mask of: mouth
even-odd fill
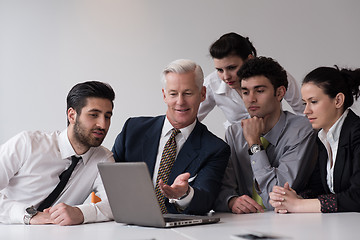
[[[315,121],[317,119],[315,118],[308,117],[308,119],[310,122],[311,123]]]
[[[227,84],[231,86],[235,84],[235,81],[230,81],[226,82]]]
[[[92,132],[95,137],[98,138],[104,138],[105,136],[105,130],[97,129],[98,130],[93,130]]]
[[[182,113],[186,112],[190,110],[190,108],[186,108],[188,109],[175,109],[175,111]]]
[[[248,111],[255,111],[261,108],[257,106],[250,106],[248,109]]]

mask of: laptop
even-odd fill
[[[127,224],[162,228],[183,226],[200,224],[215,223],[220,221],[220,217],[176,214],[162,214],[156,197],[154,188],[146,163],[142,162],[127,162],[125,163],[99,163],[98,167],[115,221],[119,223],[125,223]]]

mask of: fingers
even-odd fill
[[[45,213],[49,213],[49,212],[51,208],[51,207],[47,208],[42,211]]]
[[[278,213],[283,214],[285,214],[289,212],[285,209],[279,209]]]
[[[239,214],[244,213],[249,213],[264,212],[264,210],[261,205],[260,205],[254,200],[250,197],[246,195],[244,195],[240,197],[237,197],[232,206],[232,212],[235,213]]]
[[[63,223],[64,217],[60,215],[62,215],[66,206],[65,204],[61,203],[50,208],[49,211],[51,219],[53,220],[55,224],[60,225],[64,224]]]
[[[280,201],[269,200],[269,202],[272,206],[272,207],[276,208],[280,208],[283,207],[283,203]]]
[[[188,173],[185,173],[181,174],[176,178],[182,181],[186,181],[187,182],[190,177],[190,173],[186,172]]]
[[[55,223],[51,220],[50,215],[49,213],[42,212],[38,212],[37,214],[30,219],[30,223],[31,225],[48,224],[52,224]]]
[[[61,203],[54,206],[50,209],[51,218],[54,222],[56,224],[61,226],[70,225],[69,218],[70,220],[69,212],[68,214],[67,208],[71,206],[69,206],[63,203]]]
[[[285,191],[286,189],[280,186],[274,186],[272,190],[272,192],[279,194],[285,195],[283,194],[287,193]]]
[[[160,185],[160,189],[162,193],[163,193],[165,197],[170,198],[175,198],[174,193],[171,187],[171,186],[164,184],[161,187]]]
[[[284,188],[288,190],[290,190],[290,186],[288,182],[287,181],[284,185]]]
[[[63,203],[60,203],[51,208],[49,211],[51,218],[55,224],[62,226],[69,225],[81,224],[84,220],[84,216],[79,208],[70,206]]]
[[[184,196],[187,191],[189,187],[187,182],[183,183],[185,184],[180,185],[176,185],[174,184],[170,186],[166,184],[164,184],[161,186],[160,187],[161,192],[163,193],[165,197],[172,199],[176,199],[181,197]]]
[[[289,212],[285,209],[280,209],[276,208],[274,210],[276,213],[285,214]]]
[[[181,197],[184,196],[187,191],[189,187],[188,180],[190,177],[190,173],[184,173],[179,175],[178,175],[173,184],[170,187],[168,184],[164,184],[163,180],[161,179],[160,178],[159,185],[160,189],[164,196],[170,199],[176,199]]]
[[[285,194],[279,194],[274,192],[270,192],[272,193],[269,193],[269,196],[271,200],[276,201],[283,201],[285,200],[284,195]]]

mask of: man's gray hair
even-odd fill
[[[172,62],[163,70],[162,75],[162,79],[163,87],[166,91],[166,75],[169,73],[177,73],[179,74],[193,72],[195,73],[195,78],[196,84],[198,87],[200,92],[201,90],[203,85],[204,79],[202,68],[197,64],[194,61],[186,59],[179,59]]]

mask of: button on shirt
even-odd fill
[[[335,194],[333,181],[334,169],[335,164],[336,160],[338,147],[340,134],[341,132],[342,126],[348,114],[349,110],[347,109],[331,128],[329,130],[327,133],[322,129],[319,131],[318,136],[321,141],[324,145],[327,150],[328,155],[327,170],[327,184],[329,188],[330,191],[334,194]]]
[[[38,131],[34,132],[22,132],[0,146],[0,222],[7,223],[23,223],[23,219],[26,208],[32,205],[38,207],[43,200],[50,194],[57,185],[59,181],[59,176],[71,163],[71,156],[75,154],[67,136],[67,130],[60,132],[46,133]],[[78,205],[84,216],[84,222],[89,222],[110,220],[112,216],[111,212],[97,167],[97,163],[102,162],[114,162],[111,151],[101,146],[99,147],[91,148],[83,155],[76,167],[63,191],[53,205],[60,203],[64,203],[73,206]],[[104,200],[98,204],[82,204],[93,190]]]
[[[156,181],[159,168],[162,154],[164,147],[166,143],[170,137],[172,129],[174,128],[166,117],[165,118],[159,144],[157,157],[153,175],[153,183],[155,187],[156,185]],[[192,124],[184,128],[180,129],[179,128],[180,132],[175,138],[177,146],[177,150],[176,155],[177,156],[180,151],[182,147],[193,130],[196,124],[196,119]],[[193,188],[190,185],[190,191],[188,196],[180,200],[175,200],[178,206],[179,206],[184,209],[185,208],[189,205],[192,199],[194,192]]]
[[[205,78],[204,82],[204,86],[206,86],[206,98],[200,105],[198,113],[198,118],[201,122],[215,106],[219,107],[227,120],[224,124],[225,129],[232,124],[240,122],[241,120],[249,117],[246,107],[241,97],[236,90],[231,88],[223,81],[219,77],[216,70]],[[303,113],[304,107],[302,103],[300,91],[299,87],[295,79],[287,72],[288,82],[288,88],[284,97],[296,114],[302,115]]]

